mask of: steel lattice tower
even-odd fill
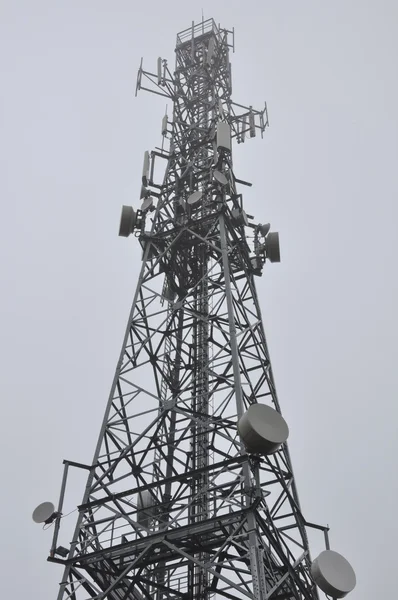
[[[244,447],[236,425],[252,404],[265,403],[280,412],[255,284],[255,276],[261,275],[265,260],[279,261],[278,235],[268,233],[269,226],[254,225],[244,211],[238,186],[250,185],[234,177],[231,145],[263,132],[268,124],[266,105],[261,112],[231,101],[231,68],[229,54],[234,45],[234,34],[207,20],[177,35],[175,72],[171,74],[166,61],[160,59],[154,74],[139,69],[136,89],[147,89],[171,100],[174,112],[162,122],[163,145],[151,153],[145,153],[141,193],[142,209],[123,208],[120,235],[135,234],[142,248],[142,267],[92,466],[66,462],[50,560],[66,565],[57,600],[109,599],[122,600],[288,599],[315,600],[319,596],[312,577],[306,525],[300,506],[286,443],[270,454],[251,453]],[[57,546],[67,471],[70,465],[89,469],[87,484],[70,550]],[[162,179],[156,180],[159,169],[165,173]]]

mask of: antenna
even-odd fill
[[[121,214],[119,230],[119,236],[124,237],[128,237],[132,233],[134,229],[137,224],[137,217],[136,213],[132,207],[128,206],[123,206]]]
[[[255,137],[256,133],[255,129],[255,125],[254,114],[252,110],[252,107],[250,107],[249,118],[249,123],[250,137]]]
[[[59,514],[55,512],[55,506],[50,502],[43,502],[35,508],[32,514],[32,518],[35,523],[41,523],[48,524],[55,520]]]
[[[163,118],[162,121],[162,136],[166,136],[167,135],[167,131],[168,119],[167,113],[166,113]]]
[[[141,207],[141,211],[144,213],[149,211],[154,210],[154,208],[153,203],[154,205],[153,199],[150,195],[149,197],[146,197],[143,202]]]
[[[157,62],[157,81],[158,85],[161,85],[162,83],[162,61],[161,57],[158,57]]]
[[[217,126],[217,148],[220,148],[231,151],[231,129],[228,123],[222,121],[218,121]]]
[[[187,204],[191,206],[195,206],[201,201],[203,193],[200,191],[194,191],[189,197],[187,200]]]
[[[289,434],[289,430],[286,422],[280,413],[268,405],[258,403],[251,405],[238,422],[238,431],[246,447],[247,451],[251,453],[267,455],[275,452],[287,439]]]
[[[271,225],[268,223],[263,225],[261,224],[258,225],[258,230],[260,234],[262,237],[266,237],[270,230]]]
[[[220,119],[224,119],[225,115],[223,105],[221,97],[218,101],[218,105],[219,111]]]
[[[265,248],[266,256],[272,263],[276,262],[280,262],[280,255],[279,236],[279,232],[270,232],[267,236],[265,242]]]
[[[143,165],[142,178],[142,182],[143,186],[147,186],[149,181],[149,171],[150,165],[149,152],[145,150],[144,157]]]
[[[323,592],[336,599],[344,597],[354,589],[356,584],[356,577],[354,571],[348,561],[341,555],[335,551],[325,550],[313,561],[311,568],[311,573],[316,583]]]
[[[213,174],[215,179],[223,186],[227,185],[228,181],[225,175],[221,172],[217,170],[215,170]]]

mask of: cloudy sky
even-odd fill
[[[394,0],[211,1],[55,0],[0,0],[0,56],[1,342],[1,432],[2,596],[15,600],[55,598],[63,569],[46,563],[52,533],[31,522],[32,509],[46,499],[57,503],[64,458],[90,464],[137,278],[141,254],[136,240],[117,238],[120,205],[137,205],[143,152],[159,144],[164,99],[142,93],[134,99],[136,72],[142,55],[145,67],[153,71],[158,55],[173,63],[176,34],[204,16],[236,31],[236,53],[232,56],[234,101],[259,107],[267,100],[271,125],[263,140],[250,140],[234,152],[236,177],[254,182],[243,198],[248,212],[280,232],[282,264],[267,266],[258,288],[282,409],[291,429],[290,446],[303,511],[308,521],[331,525],[331,547],[345,555],[355,568],[359,582],[351,600],[395,597],[398,476],[397,343],[398,334],[397,219],[398,105],[397,52],[398,7]],[[72,511],[83,495],[84,479],[79,471],[71,475],[64,512]],[[68,516],[60,543],[68,545],[76,514]],[[321,549],[321,540],[314,536],[313,553]]]

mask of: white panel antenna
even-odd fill
[[[209,41],[207,53],[207,62],[210,66],[215,50],[215,38],[213,37],[211,37]]]
[[[143,166],[142,177],[142,183],[144,186],[148,186],[149,176],[150,160],[148,151],[145,151],[144,156]]]
[[[168,117],[167,114],[165,114],[162,120],[162,129],[161,134],[162,132],[162,136],[166,136],[167,132],[168,121]]]
[[[217,148],[222,148],[226,149],[230,151],[231,149],[231,130],[229,124],[220,120],[217,124]]]
[[[224,119],[225,115],[223,105],[221,98],[220,98],[218,103],[219,113],[221,119]]]
[[[160,56],[157,61],[157,81],[158,85],[161,85],[162,83],[162,59]]]
[[[250,136],[251,138],[255,137],[256,133],[255,128],[255,116],[250,107],[249,118],[249,122]]]
[[[241,137],[241,142],[244,143],[246,138],[247,132],[247,116],[246,114],[243,118],[242,124]]]

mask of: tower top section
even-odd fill
[[[174,69],[170,69],[167,60],[159,56],[155,71],[148,71],[143,68],[143,58],[138,71],[136,86],[136,96],[139,90],[149,91],[170,100],[174,106],[174,116],[178,116],[178,123],[191,120],[191,126],[196,126],[199,121],[203,132],[203,127],[210,128],[220,121],[228,123],[232,139],[242,144],[248,137],[255,137],[257,133],[263,134],[268,124],[268,115],[266,102],[263,109],[257,110],[250,105],[246,106],[232,101],[232,70],[229,56],[235,49],[234,29],[230,30],[222,28],[211,18],[190,27],[177,34],[175,51],[176,57]],[[169,119],[165,117],[162,123],[162,135],[170,138],[171,131],[168,127]],[[183,115],[179,114],[181,109],[185,111]]]
[[[213,34],[234,50],[234,29],[230,30],[223,29],[218,25],[215,22],[212,18],[195,25],[193,21],[191,27],[184,30],[177,34],[176,46],[179,50],[180,47],[191,43],[192,39],[196,39],[205,36],[209,36],[209,34]],[[232,36],[232,42],[230,39]]]
[[[279,241],[275,233],[268,237],[273,243],[273,248],[265,243],[269,228],[251,223],[252,217],[243,210],[243,198],[238,186],[251,184],[236,177],[232,161],[233,140],[242,143],[260,133],[262,137],[268,122],[267,106],[259,110],[232,101],[232,73],[230,54],[234,49],[234,32],[217,26],[212,18],[190,27],[177,34],[174,69],[170,68],[166,59],[159,56],[155,72],[144,70],[142,60],[138,71],[136,91],[144,90],[169,99],[173,109],[163,116],[161,125],[162,145],[150,153],[145,151],[140,198],[143,206],[135,213],[130,206],[123,209],[119,235],[126,236],[133,232],[138,235],[144,251],[149,242],[170,236],[187,236],[190,230],[188,246],[193,249],[213,226],[218,243],[218,216],[223,213],[239,241],[245,248],[245,268],[260,275],[266,257],[272,262],[279,262]],[[173,251],[186,257],[188,250],[180,243],[173,245]],[[158,169],[159,161],[166,161],[166,170]],[[181,280],[185,278],[185,266],[181,271]],[[248,237],[245,231],[247,227],[252,228]],[[175,256],[172,261],[175,269],[177,261]]]

